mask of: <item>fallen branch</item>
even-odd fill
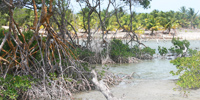
[[[93,69],[91,73],[95,75],[94,76],[92,80],[97,87],[100,91],[106,98],[108,100],[122,100],[115,97],[114,96],[109,89],[109,88],[103,81],[103,80],[98,81],[97,76],[97,74]]]

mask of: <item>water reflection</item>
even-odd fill
[[[177,70],[175,66],[174,65],[170,63],[170,60],[164,59],[154,59],[152,60],[146,60],[138,63],[126,64],[121,64],[111,65],[113,66],[109,68],[109,72],[110,71],[114,73],[130,74],[134,72],[135,72],[134,77],[134,78],[145,79],[165,79],[163,80],[168,79],[176,79],[179,77],[177,76],[173,76],[168,72],[172,71],[176,71]]]

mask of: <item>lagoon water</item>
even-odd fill
[[[177,70],[175,66],[169,62],[171,61],[167,59],[154,58],[156,59],[149,60],[145,60],[138,63],[124,64],[119,64],[111,65],[111,67],[109,67],[109,71],[113,72],[114,73],[130,74],[134,72],[135,73],[135,77],[133,78],[146,79],[176,79],[179,77],[177,76],[171,76],[173,75],[168,72],[172,71],[176,71]],[[165,47],[168,49],[172,46],[172,44],[170,40],[158,40],[158,43],[157,40],[151,40],[143,43],[145,44],[145,45],[153,49],[156,49],[156,54],[154,55],[155,57],[158,56],[158,46]],[[200,41],[198,40],[190,40],[190,48],[195,49],[199,51],[200,51]]]
[[[129,75],[134,72],[134,79],[137,80],[153,80],[157,81],[162,80],[169,80],[178,79],[178,76],[172,76],[172,74],[170,74],[170,71],[177,71],[176,66],[175,66],[169,62],[171,61],[167,59],[154,58],[156,59],[149,60],[145,60],[138,63],[124,64],[120,64],[108,65],[106,66],[110,69],[107,70],[116,74],[127,74]],[[168,50],[172,45],[172,44],[170,40],[151,40],[143,43],[146,45],[154,49],[156,49],[156,53],[158,53],[157,48],[159,47],[157,46],[166,47]],[[137,84],[137,81],[135,81],[128,84],[122,83],[117,86],[112,87],[112,90],[115,90],[119,92],[120,94],[120,88],[132,86],[132,85]],[[190,40],[190,48],[195,49],[197,49],[199,52],[200,50],[200,41],[198,40]],[[84,93],[79,93],[81,94],[75,95],[79,97],[77,98],[83,98],[79,100],[100,100],[97,95],[91,98],[97,98],[95,99],[86,99],[91,97],[87,97],[92,95],[84,95]],[[91,91],[90,93],[96,94],[94,93],[98,91]],[[157,55],[158,54],[153,55],[156,57]],[[127,91],[122,91],[125,92]],[[100,93],[99,95],[101,95]]]
[[[112,65],[113,66],[109,67],[109,71],[118,74],[116,73],[123,74],[127,74],[129,75],[133,73],[134,71],[134,75],[133,77],[137,79],[160,79],[164,80],[169,79],[176,79],[179,77],[177,76],[173,76],[168,72],[172,71],[176,71],[177,70],[175,66],[174,65],[170,63],[170,60],[164,59],[155,59],[151,60],[148,60],[142,61],[138,63],[126,64],[122,64],[118,65],[120,64]]]

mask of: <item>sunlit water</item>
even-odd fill
[[[168,72],[173,71],[177,71],[176,66],[175,66],[169,62],[171,61],[167,59],[163,59],[155,58],[157,59],[149,60],[145,60],[138,63],[124,64],[116,64],[109,67],[109,71],[110,71],[117,74],[118,73],[126,74],[130,74],[134,72],[135,73],[134,76],[135,78],[144,79],[176,79],[179,77],[177,76],[171,76],[173,75]],[[151,41],[143,42],[146,46],[147,46],[153,49],[156,49],[156,53],[158,53],[158,46],[165,47],[168,49],[173,46],[170,40],[149,40]],[[190,40],[190,47],[188,48],[197,49],[195,50],[200,50],[200,41],[198,40]],[[157,54],[153,55],[156,56],[157,56]]]
[[[127,74],[129,75],[134,72],[134,78],[141,79],[176,79],[179,77],[177,76],[173,76],[168,72],[172,71],[176,71],[177,70],[175,66],[174,65],[170,63],[170,60],[164,59],[154,59],[152,60],[147,60],[139,62],[140,63],[125,64],[117,65],[119,64],[113,65],[111,65],[113,66],[109,68],[109,71],[118,74],[116,73],[123,74]]]
[[[129,75],[133,73],[134,71],[134,79],[138,80],[142,79],[143,80],[165,80],[178,79],[179,76],[172,76],[172,74],[170,74],[170,71],[177,71],[176,66],[175,66],[169,62],[171,61],[167,59],[162,59],[156,58],[152,60],[145,60],[137,63],[125,64],[120,64],[108,65],[106,66],[110,69],[107,70],[116,74],[127,74]],[[156,53],[159,53],[158,52],[158,46],[165,47],[168,49],[172,46],[172,44],[170,40],[165,41],[161,40],[151,40],[143,43],[146,44],[144,45],[151,47],[152,49],[156,49]],[[135,81],[128,84],[127,84],[123,82],[117,86],[111,88],[117,91],[119,90],[120,91],[120,88],[134,86],[132,85],[137,84],[137,81]],[[190,48],[195,49],[199,51],[200,49],[200,41],[198,40],[190,40]],[[82,97],[83,100],[91,100],[85,98],[97,98],[93,100],[98,100],[96,99],[99,98],[100,93],[94,96],[95,95],[84,95],[84,93],[80,93],[78,96],[78,97]],[[95,94],[95,92],[96,91],[91,91],[91,93]],[[153,56],[157,56],[157,54],[156,55]],[[97,99],[99,100],[101,100],[101,99]],[[120,92],[118,93],[120,94]],[[90,99],[92,100],[94,99]]]

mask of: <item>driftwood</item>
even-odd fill
[[[95,75],[94,76],[92,80],[99,90],[106,98],[108,100],[121,100],[121,99],[114,97],[114,96],[109,89],[109,88],[103,81],[103,80],[98,81],[97,76],[97,74],[93,69],[91,73]]]

